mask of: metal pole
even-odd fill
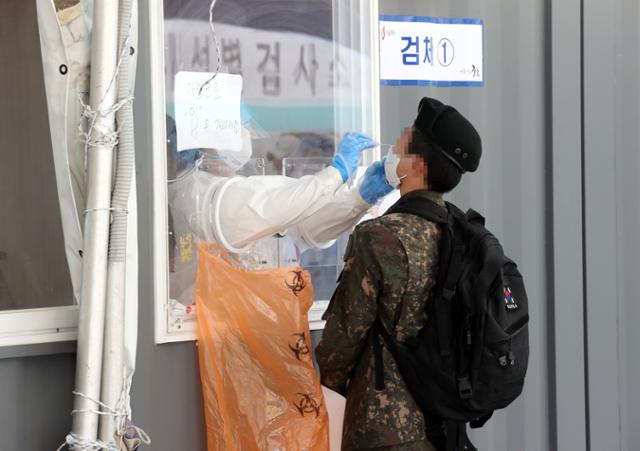
[[[115,185],[112,198],[113,220],[111,226],[108,265],[108,274],[103,365],[102,400],[106,405],[122,412],[125,406],[119,403],[126,403],[127,394],[123,394],[124,366],[124,349],[125,297],[126,277],[136,277],[136,268],[131,268],[127,275],[126,261],[127,247],[127,209],[135,163],[132,103],[127,102],[118,110],[117,115],[119,141]],[[119,24],[119,54],[123,59],[120,66],[117,84],[119,101],[128,98],[132,93],[131,62],[136,56],[135,48],[131,55],[128,48],[132,47],[131,38],[136,26],[133,17],[134,0],[121,0]],[[120,418],[109,415],[100,417],[99,426],[99,440],[106,443],[113,442]]]
[[[74,401],[74,410],[79,411],[73,416],[72,432],[84,440],[96,440],[98,427],[98,415],[85,409],[100,410],[93,400],[99,400],[101,378],[107,272],[107,255],[110,217],[113,147],[106,143],[88,147],[87,159],[87,211],[85,215],[83,264],[76,372],[76,395]],[[118,0],[96,0],[94,6],[91,58],[90,104],[92,111],[103,111],[115,104],[116,94],[115,75],[118,51],[118,43],[114,33],[118,26]],[[94,140],[102,140],[115,130],[114,114],[105,115],[97,114],[90,138]]]

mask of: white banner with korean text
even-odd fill
[[[340,92],[360,91],[353,86],[351,74],[370,69],[370,58],[356,51],[336,44],[329,40],[299,33],[261,30],[225,24],[215,24],[221,55],[221,72],[241,74],[244,79],[242,101],[254,105],[270,105],[276,102],[280,105],[296,106],[315,105],[333,105]],[[217,65],[216,47],[211,36],[209,25],[206,21],[183,19],[170,19],[165,21],[165,65],[167,93],[171,95],[174,91],[173,81],[175,74],[182,71],[192,71],[215,72]],[[349,95],[356,102],[360,102],[359,98]],[[174,99],[167,98],[169,104]]]

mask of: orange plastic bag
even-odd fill
[[[215,246],[200,244],[196,287],[196,302],[199,336],[199,361],[204,400],[208,447],[209,451],[227,451],[270,450],[289,451],[312,450],[324,451],[329,449],[327,413],[318,376],[314,369],[311,356],[311,343],[307,313],[313,302],[313,291],[309,274],[299,268],[247,271],[231,264],[229,259]]]

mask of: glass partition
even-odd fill
[[[209,2],[189,0],[164,0],[164,78],[167,172],[169,291],[166,325],[168,332],[183,332],[191,329],[195,313],[193,296],[197,259],[197,244],[201,239],[195,225],[198,217],[182,214],[186,190],[191,190],[203,171],[220,178],[263,175],[283,175],[294,178],[316,173],[331,163],[337,141],[347,130],[357,130],[376,136],[378,127],[373,115],[377,108],[376,96],[367,96],[364,87],[373,87],[370,42],[343,36],[345,18],[356,27],[367,8],[346,8],[330,0],[217,0],[213,12],[213,24],[209,23]],[[243,133],[249,136],[249,144],[243,142],[244,160],[231,162],[224,152],[203,148],[180,149],[176,124],[179,120],[181,96],[177,76],[189,72],[215,72],[242,75],[242,91],[240,103],[240,121]],[[266,238],[255,244],[249,254],[241,257],[248,268],[280,267],[302,265],[312,273],[317,302],[312,311],[312,319],[319,319],[334,290],[347,237],[340,238],[327,250],[305,250],[286,234]]]

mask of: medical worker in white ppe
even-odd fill
[[[356,186],[351,187],[346,183],[358,168],[362,152],[376,145],[370,138],[360,133],[347,133],[339,144],[331,165],[315,174],[297,178],[275,175],[243,177],[232,175],[220,176],[198,168],[169,184],[169,199],[173,238],[172,245],[175,249],[175,262],[172,269],[171,297],[189,305],[196,263],[194,246],[197,241],[215,242],[229,252],[241,255],[255,251],[255,244],[275,234],[286,235],[294,239],[302,250],[306,248],[329,248],[337,237],[351,229],[377,200],[392,190],[385,177],[383,163],[373,163]],[[244,162],[251,155],[248,151],[243,158],[237,156]],[[249,146],[247,137],[244,147]]]
[[[229,252],[240,253],[247,251],[255,241],[279,233],[292,235],[298,238],[306,247],[325,248],[330,246],[335,238],[352,227],[378,198],[390,189],[384,178],[384,170],[379,162],[375,167],[379,170],[369,172],[358,186],[350,188],[345,184],[357,169],[363,150],[374,147],[375,143],[368,137],[359,133],[348,133],[340,143],[331,165],[315,174],[297,178],[275,175],[243,177],[239,176],[221,176],[197,169],[187,177],[169,185],[173,221],[186,223],[192,232],[201,240],[217,243]],[[370,187],[379,183],[379,189],[374,192]]]

